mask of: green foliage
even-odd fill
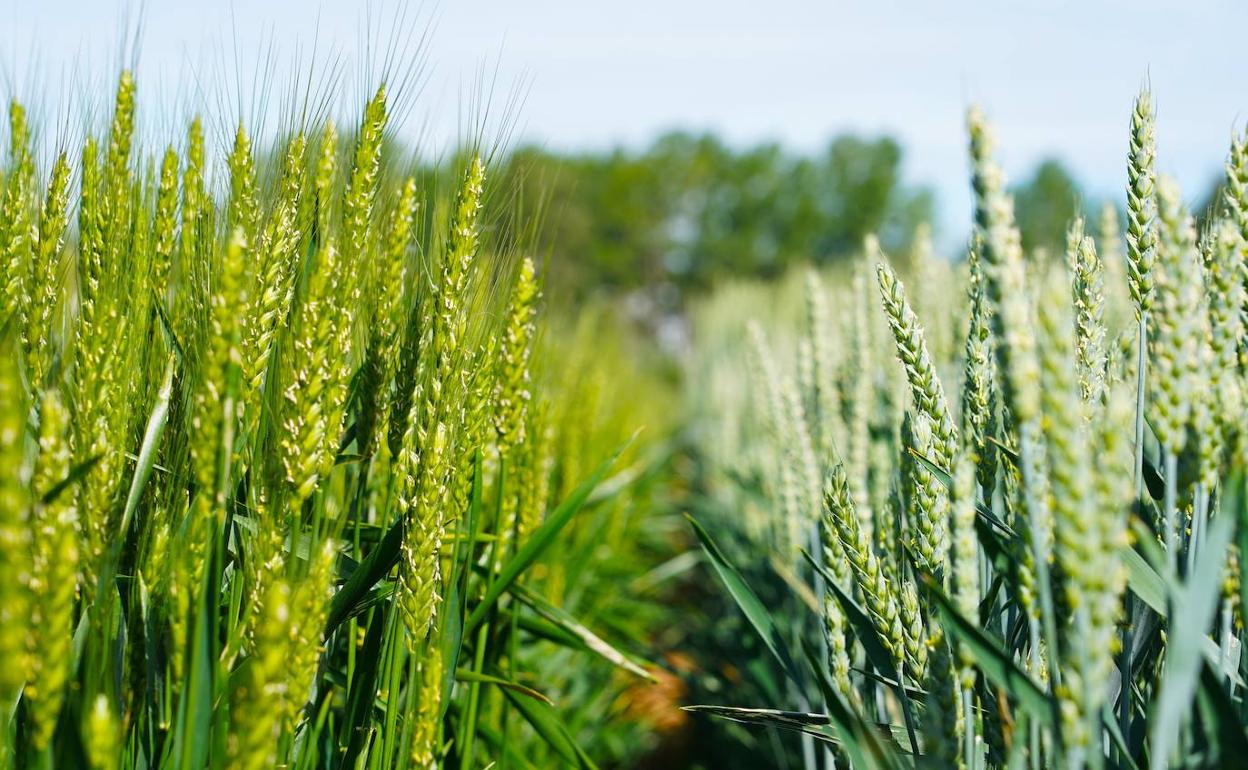
[[[1013,188],[1017,221],[1024,249],[1029,253],[1037,249],[1043,249],[1052,257],[1062,254],[1068,224],[1078,216],[1085,216],[1080,191],[1075,180],[1058,160],[1049,159],[1041,162],[1035,169],[1028,180]]]
[[[916,224],[931,217],[931,199],[926,192],[905,187],[901,178],[902,149],[892,140],[842,136],[814,156],[796,156],[771,143],[736,150],[712,136],[676,133],[663,136],[644,150],[561,156],[530,147],[513,152],[501,173],[530,199],[546,199],[549,225],[539,232],[539,246],[551,255],[552,281],[579,291],[671,287],[683,291],[708,287],[727,275],[776,277],[795,264],[808,261],[829,262],[846,257],[869,233],[878,233],[888,247],[904,247]]]

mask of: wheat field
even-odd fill
[[[1246,449],[1243,420],[1248,155],[1241,135],[1230,146],[1222,195],[1197,223],[1173,181],[1156,173],[1155,116],[1146,90],[1136,100],[1128,139],[1125,226],[1109,203],[1097,222],[1071,221],[1064,256],[1024,253],[988,121],[975,107],[967,116],[975,220],[965,259],[955,264],[936,256],[922,232],[910,254],[885,255],[871,238],[853,263],[828,275],[811,270],[774,286],[739,282],[702,303],[695,318],[704,344],[690,367],[692,402],[703,414],[704,483],[730,517],[712,520],[728,534],[697,533],[718,573],[777,663],[772,700],[689,706],[717,716],[802,733],[806,766],[895,767],[1232,767],[1243,761],[1241,560]],[[741,326],[742,308],[757,308],[758,318]],[[760,571],[784,578],[778,591]]]
[[[761,279],[726,275],[690,294],[675,313],[586,291],[559,302],[537,236],[556,217],[518,192],[557,183],[537,175],[517,184],[512,157],[477,136],[435,162],[421,162],[392,124],[404,84],[375,83],[348,115],[306,103],[264,131],[221,106],[166,135],[144,122],[141,84],[123,68],[101,119],[85,118],[81,139],[16,99],[9,103],[0,198],[0,768],[539,768],[772,766],[808,770],[1051,768],[1106,770],[1239,767],[1248,761],[1243,605],[1248,534],[1248,134],[1233,135],[1217,197],[1201,211],[1159,170],[1154,96],[1142,89],[1124,120],[1125,196],[1069,223],[1062,254],[1026,247],[989,118],[974,106],[965,115],[973,212],[964,249],[946,256],[924,223],[892,254],[871,234],[852,255]]]
[[[379,87],[346,134],[328,120],[293,125],[271,150],[257,151],[241,123],[224,158],[212,158],[200,119],[163,150],[135,143],[137,84],[123,71],[106,132],[57,151],[48,169],[22,104],[11,103],[0,234],[3,251],[3,486],[0,597],[5,767],[426,767],[444,763],[474,767],[504,752],[520,768],[559,762],[593,765],[545,694],[531,686],[554,645],[646,681],[652,674],[548,599],[584,565],[529,580],[527,574],[580,508],[627,509],[639,454],[627,448],[641,413],[622,409],[586,363],[585,377],[552,379],[551,369],[576,360],[587,332],[551,330],[571,339],[555,348],[537,333],[543,288],[535,263],[512,244],[481,243],[488,171],[481,154],[465,151],[449,184],[419,184],[387,150],[387,91]],[[543,657],[525,661],[534,638],[547,640]]]

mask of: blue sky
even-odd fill
[[[1242,53],[1248,3],[1227,1],[1037,2],[894,1],[850,2],[632,0],[626,4],[585,0],[444,0],[436,4],[409,4],[409,26],[419,33],[430,23],[425,86],[410,112],[405,131],[443,147],[463,132],[466,99],[489,71],[495,108],[522,94],[516,125],[518,135],[559,150],[641,145],[666,128],[712,129],[736,144],[776,139],[798,151],[814,151],[838,132],[890,133],[905,145],[907,179],[933,187],[940,195],[940,223],[948,236],[958,237],[970,213],[961,118],[969,101],[980,102],[997,124],[1002,161],[1014,180],[1047,155],[1063,158],[1092,195],[1117,195],[1124,180],[1123,162],[1131,99],[1147,78],[1158,102],[1159,168],[1176,176],[1192,198],[1201,196],[1220,164],[1232,132],[1248,121],[1248,57]],[[28,96],[52,83],[75,83],[114,70],[127,18],[141,16],[140,85],[147,96],[191,106],[238,90],[234,60],[250,75],[261,51],[273,51],[281,74],[301,46],[360,61],[363,40],[391,37],[394,2],[179,2],[151,0],[143,4],[100,0],[0,0],[0,87]]]

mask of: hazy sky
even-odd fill
[[[408,125],[444,147],[461,129],[461,108],[484,68],[498,75],[492,103],[499,108],[516,92],[525,95],[516,123],[520,136],[560,149],[638,146],[668,128],[712,129],[737,144],[777,139],[799,151],[815,151],[837,132],[891,133],[904,145],[906,177],[937,189],[946,236],[962,233],[969,211],[962,118],[968,102],[981,102],[997,125],[1001,155],[1011,179],[1019,179],[1046,155],[1062,157],[1093,195],[1116,194],[1122,185],[1130,103],[1141,83],[1151,81],[1158,106],[1159,167],[1177,176],[1191,197],[1201,196],[1219,167],[1232,132],[1248,120],[1248,59],[1244,46],[1248,3],[1230,1],[1032,2],[947,0],[848,2],[636,0],[608,3],[591,0],[444,0],[436,4],[409,4],[409,26],[419,33],[434,24],[425,51],[430,70]],[[221,93],[223,72],[234,78],[235,44],[249,76],[259,52],[271,45],[279,65],[290,61],[299,46],[359,58],[362,40],[392,38],[394,2],[179,2],[151,0],[143,4],[94,0],[0,0],[0,72],[21,95],[84,70],[113,75],[126,15],[141,18],[140,87],[149,90],[154,82],[192,102],[186,82],[198,82],[198,93]]]

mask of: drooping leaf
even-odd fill
[[[869,767],[890,770],[900,770],[903,766],[899,756],[903,751],[898,740],[899,728],[894,725],[879,725],[867,724],[858,709],[849,704],[829,679],[825,666],[821,665],[816,654],[809,645],[803,644],[802,649],[821,693],[825,707],[837,734],[854,767]]]
[[[652,682],[658,681],[646,669],[636,663],[596,634],[566,611],[550,603],[534,592],[518,585],[512,587],[512,594],[520,601],[531,608],[545,619],[581,642],[584,648],[610,662],[617,667]]]
[[[830,728],[831,720],[826,714],[776,710],[778,709],[740,707],[709,705],[682,705],[682,710],[694,713],[704,713],[717,717],[745,724],[768,726],[803,733],[830,744],[838,745],[842,742],[834,730]]]
[[[508,689],[519,694],[539,701],[549,706],[553,706],[553,702],[544,694],[532,688],[496,675],[473,671],[462,668],[454,669],[454,677],[459,681],[474,683],[490,684],[502,688]]]

